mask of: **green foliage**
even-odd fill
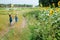
[[[40,10],[34,10],[36,11],[32,11],[28,13],[24,14],[24,15],[26,18],[28,23],[28,27],[29,27],[31,34],[32,32],[31,39],[32,40],[60,40],[60,30],[59,32],[60,28],[60,23],[59,16],[60,14],[56,12],[54,12],[54,14],[50,16],[49,15],[49,10],[45,10],[47,11],[43,10],[42,11]]]
[[[19,29],[17,30],[17,28],[14,29],[14,28],[10,29],[6,35],[3,38],[1,38],[1,40],[60,40],[60,15],[59,12],[55,12],[56,10],[55,9],[53,15],[49,16],[49,11],[50,11],[50,9],[47,10],[43,9],[43,10],[40,10],[39,8],[37,9],[37,8],[34,8],[33,11],[30,11],[30,12],[26,13],[26,11],[24,12],[24,14],[22,14],[22,15],[24,15],[25,18],[26,18],[26,21],[27,21],[27,27],[24,28],[22,28],[22,30]],[[7,21],[9,20],[7,19],[8,18],[8,15],[0,15],[0,18],[2,18],[0,19],[0,23],[1,23],[0,26],[1,26],[1,24],[3,24],[3,26],[2,27],[5,28],[3,26],[6,26],[7,29],[7,26],[6,25],[8,25],[8,23],[6,24]],[[26,10],[24,8],[23,9]],[[19,8],[18,10],[20,10]],[[4,19],[4,21],[2,21]],[[5,17],[7,17],[5,18]],[[28,9],[27,9],[28,10]],[[7,13],[7,12],[6,12]],[[21,14],[20,14],[21,15]],[[20,27],[20,26],[19,27]]]
[[[51,7],[53,7],[52,3],[55,3],[55,7],[58,7],[58,1],[60,0],[39,0],[39,7],[41,3],[43,6],[43,7],[47,7],[47,6],[51,5]]]

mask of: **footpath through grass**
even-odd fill
[[[30,38],[29,34],[30,36],[29,29],[26,27],[23,28],[23,24],[25,24],[24,21],[24,19],[23,14],[28,12],[33,10],[31,8],[30,10],[26,9],[28,10],[23,10],[21,11],[17,10],[18,12],[18,22],[16,23],[11,27],[9,25],[9,18],[8,14],[9,12],[5,10],[4,12],[0,12],[0,32],[1,36],[0,34],[0,40],[29,40],[29,36]],[[15,14],[11,14],[13,15],[13,19]],[[0,11],[2,11],[1,9]],[[27,39],[27,37],[28,37],[28,38]]]
[[[2,15],[0,17],[1,18],[1,23],[0,24],[3,24],[1,27],[2,28],[3,25],[3,28],[5,27],[6,28],[8,29],[7,31],[8,31],[7,33],[3,36],[0,35],[0,38],[1,40],[60,40],[60,9],[59,8],[52,8],[53,12],[50,14],[50,10],[51,10],[51,8],[32,8],[32,9],[26,9],[26,10],[24,9],[24,10],[15,10],[14,14],[11,15],[15,15],[15,12],[18,12],[18,18],[19,18],[18,22],[16,23],[13,26],[9,27],[8,24],[6,24],[7,20],[9,24],[9,21],[8,21],[8,15],[5,14],[5,15]],[[4,21],[3,21],[3,18],[4,18]],[[3,11],[2,13],[4,13]],[[2,32],[0,31],[3,34]],[[56,9],[58,9],[56,10]],[[15,18],[13,17],[13,18]],[[25,25],[25,24],[27,24]],[[5,11],[6,12],[6,11]],[[11,11],[12,12],[12,11]],[[5,26],[6,26],[6,27]],[[9,29],[8,28],[9,28]],[[4,31],[4,30],[3,30]],[[9,31],[8,30],[9,30]]]

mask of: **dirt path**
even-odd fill
[[[23,28],[26,27],[26,20],[23,16],[22,23],[21,20],[18,24],[14,25],[15,22],[13,20],[13,25],[15,26],[11,26],[7,28],[6,29],[6,30],[0,33],[1,37],[0,40],[12,29],[14,29],[16,27],[17,30],[18,28],[21,32]],[[20,22],[21,22],[21,23],[20,24]],[[18,26],[18,27],[17,28],[17,26]]]
[[[9,27],[4,30],[5,31],[0,32],[0,37],[1,35],[0,40],[5,36],[6,36],[6,34],[14,27]]]
[[[23,20],[21,26],[22,28],[26,27],[26,20],[23,16]]]
[[[22,21],[21,20],[19,20],[19,23],[17,23],[16,25],[14,25],[15,22],[14,21],[12,23],[13,26],[11,26],[7,28],[4,31],[0,32],[0,40],[1,40],[11,29],[14,29],[14,28],[17,29],[18,32],[19,30],[22,31],[24,27],[25,28],[26,27],[26,19],[24,17],[22,17]],[[26,12],[26,11],[23,10],[24,12],[23,13]],[[18,12],[19,12],[19,11]],[[27,11],[28,12],[28,11]],[[22,13],[22,12],[21,12]],[[21,18],[20,19],[21,19]]]

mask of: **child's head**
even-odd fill
[[[9,17],[11,17],[11,14],[9,14]]]
[[[9,13],[9,18],[11,15],[11,13]]]
[[[9,14],[9,17],[13,16],[11,15],[13,14]]]

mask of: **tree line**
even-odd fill
[[[58,8],[58,3],[60,0],[39,0],[39,7],[41,3],[43,7],[49,6],[53,7],[53,2],[56,8],[57,6]]]
[[[32,5],[25,4],[0,4],[0,7],[11,7],[11,5],[13,5],[13,7],[32,7]]]

